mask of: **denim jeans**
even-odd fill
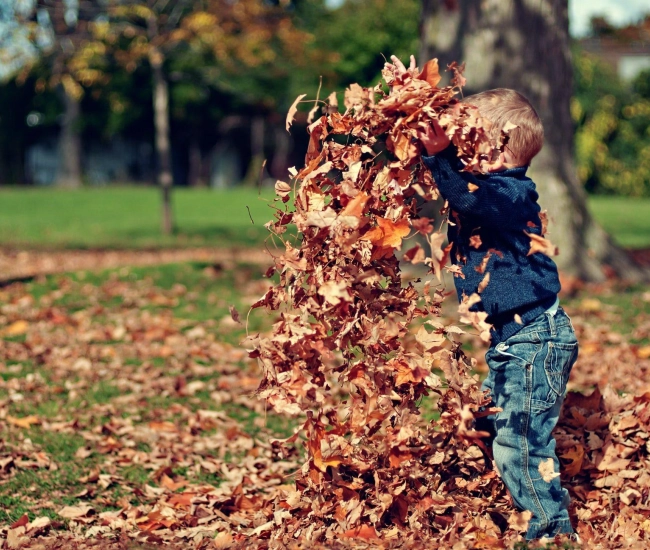
[[[539,469],[541,463],[552,459],[554,471],[559,473],[559,463],[555,451],[555,441],[551,434],[558,420],[571,369],[578,356],[578,344],[569,318],[561,307],[554,315],[547,312],[535,319],[510,338],[491,347],[485,356],[490,372],[483,384],[483,389],[490,390],[494,406],[504,410],[488,418],[494,430],[493,454],[498,470],[516,505],[523,510],[529,510],[532,514],[526,535],[527,540],[573,532],[568,513],[569,495],[561,486],[559,476],[545,482]]]

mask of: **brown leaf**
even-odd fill
[[[231,317],[236,323],[240,324],[242,323],[241,321],[239,312],[237,310],[234,305],[229,305],[229,310]]]
[[[548,483],[552,481],[556,477],[560,476],[560,473],[554,470],[555,465],[553,459],[549,457],[549,458],[545,460],[540,462],[538,469],[541,476],[544,481]]]
[[[408,220],[402,220],[395,222],[385,218],[377,217],[377,222],[378,226],[372,229],[365,234],[363,239],[368,240],[373,244],[381,248],[400,248],[403,238],[407,236],[410,232],[410,225]]]
[[[487,272],[482,280],[479,284],[477,290],[479,294],[483,292],[489,283],[490,279],[490,274],[491,273]]]
[[[576,476],[581,471],[586,449],[581,445],[577,445],[568,451],[560,454],[560,458],[567,462],[564,465],[564,471],[567,476]]]
[[[531,255],[535,253],[539,252],[546,255],[551,257],[556,256],[559,252],[557,248],[547,239],[538,235],[533,233],[525,232],[527,236],[531,239],[531,246],[528,255]]]
[[[433,59],[426,62],[421,73],[418,78],[427,82],[434,88],[437,86],[441,79],[439,72],[439,65],[437,59]]]
[[[277,180],[275,184],[275,191],[278,196],[282,198],[286,197],[291,193],[292,187],[287,183],[280,180]]]
[[[29,517],[27,513],[24,513],[18,520],[12,524],[11,523],[10,529],[15,529],[19,527],[27,525],[29,522]]]
[[[24,429],[29,429],[32,425],[36,424],[40,424],[40,420],[37,416],[33,415],[18,418],[10,415],[7,415],[6,419],[8,423]]]
[[[24,334],[28,331],[29,325],[27,321],[23,320],[19,320],[14,322],[3,330],[1,333],[6,336],[18,336]]]
[[[286,130],[289,131],[298,110],[298,106],[301,101],[308,94],[300,94],[296,99],[289,109],[287,114],[286,121]]]
[[[367,525],[364,524],[354,528],[350,529],[343,533],[343,537],[348,538],[357,538],[367,540],[373,540],[379,538],[373,526]]]
[[[82,505],[78,506],[66,506],[58,511],[58,515],[64,518],[69,519],[75,519],[87,516],[94,513],[94,509],[90,506],[86,505]]]

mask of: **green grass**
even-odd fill
[[[0,244],[37,247],[91,248],[98,247],[123,248],[185,246],[246,246],[257,245],[268,235],[263,225],[273,217],[273,211],[268,205],[273,196],[272,190],[264,189],[260,194],[256,188],[239,188],[231,190],[178,189],[173,192],[173,206],[177,230],[174,236],[164,237],[160,234],[160,193],[155,187],[112,187],[97,189],[65,190],[30,188],[0,189]]]
[[[73,248],[120,248],[190,246],[259,246],[268,233],[262,226],[274,216],[268,201],[274,197],[271,189],[264,189],[260,194],[256,188],[237,188],[229,190],[189,189],[176,189],[172,195],[177,231],[173,236],[163,237],[160,233],[160,195],[156,187],[109,187],[98,189],[64,190],[33,188],[0,189],[0,245]],[[602,196],[591,196],[588,202],[595,217],[622,246],[634,248],[650,247],[650,198],[637,198]]]
[[[262,267],[245,264],[221,270],[200,262],[53,275],[25,283],[15,283],[3,291],[16,296],[31,295],[35,308],[53,308],[68,315],[101,307],[92,321],[111,326],[120,315],[146,314],[172,316],[180,334],[201,324],[206,334],[184,344],[198,347],[187,360],[180,361],[175,357],[159,357],[148,354],[144,343],[133,346],[127,342],[110,340],[110,335],[84,340],[97,368],[77,374],[69,361],[52,366],[49,356],[42,361],[21,356],[3,358],[0,364],[0,378],[12,383],[36,374],[42,383],[21,388],[21,399],[9,400],[10,390],[5,386],[0,387],[0,400],[8,401],[7,414],[17,418],[35,415],[43,422],[26,428],[8,424],[0,442],[0,458],[19,448],[34,449],[47,455],[55,466],[13,470],[0,481],[0,525],[11,524],[27,512],[30,520],[45,515],[60,520],[57,513],[63,506],[89,502],[99,512],[120,507],[125,498],[135,506],[147,500],[140,491],[144,485],[158,486],[159,482],[150,463],[116,459],[116,453],[86,441],[87,433],[109,435],[142,454],[158,453],[157,445],[129,432],[105,432],[102,427],[115,419],[131,419],[136,427],[154,421],[172,422],[187,429],[189,419],[199,410],[220,410],[237,422],[243,432],[261,438],[290,436],[295,422],[254,408],[256,401],[251,395],[250,404],[231,402],[216,404],[211,394],[220,378],[250,368],[245,359],[232,358],[224,372],[211,358],[201,354],[206,339],[237,345],[245,335],[245,328],[223,320],[230,319],[229,306],[234,304],[245,318],[250,303],[261,291]],[[176,466],[172,459],[173,475],[182,475],[189,483],[219,485],[222,474],[187,465]],[[117,384],[126,380],[139,380],[137,370],[154,365],[153,379],[166,376],[164,391],[149,391],[146,382],[142,386]],[[189,396],[174,392],[174,382],[179,376],[188,382],[201,381],[207,385]],[[95,470],[117,477],[107,488],[81,480]],[[270,325],[275,316],[256,310],[250,317],[250,328],[254,331]],[[68,422],[76,420],[75,433],[55,432],[44,428],[45,422]],[[109,368],[111,359],[96,361],[101,349],[113,350],[123,362],[118,370]],[[191,433],[208,442],[220,428],[219,424]],[[55,338],[59,330],[56,323],[48,323],[43,338]],[[206,371],[192,375],[187,366],[194,363],[205,366]],[[115,287],[128,289],[123,300],[115,301]],[[89,457],[81,458],[75,454],[83,446],[93,451]],[[25,334],[20,338],[0,335],[4,342],[24,342]],[[64,387],[66,381],[74,385],[76,395]],[[217,455],[217,451],[206,447],[206,456]],[[80,345],[70,333],[71,346]],[[80,494],[83,489],[92,489],[94,494]],[[135,295],[139,297],[137,303],[128,301]],[[240,456],[230,456],[227,460],[239,460]],[[125,402],[136,391],[135,399]],[[156,303],[155,297],[167,298]]]
[[[588,201],[592,214],[596,219],[615,239],[620,245],[630,248],[641,248],[650,247],[650,198],[638,198],[611,196],[591,196]]]

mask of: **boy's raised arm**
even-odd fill
[[[483,176],[478,176],[469,172],[462,171],[463,165],[457,156],[456,148],[452,145],[429,156],[423,157],[423,161],[430,170],[442,195],[449,203],[452,209],[464,215],[477,217],[487,224],[518,229],[526,227],[528,220],[538,224],[540,208],[537,202],[538,196],[535,190],[498,172]],[[436,150],[435,145],[431,145],[431,150]]]

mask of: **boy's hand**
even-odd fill
[[[431,156],[441,152],[450,145],[450,141],[436,120],[429,125],[425,125],[423,131],[419,131],[417,135],[428,156]]]
[[[404,65],[401,60],[394,55],[392,55],[391,58],[392,63],[385,63],[384,67],[393,71],[395,75],[400,77],[408,73],[415,78],[419,73],[419,69],[417,68],[415,56],[413,55],[410,56],[410,64],[408,70]]]
[[[392,63],[386,62],[382,71],[382,73],[388,85],[392,88],[396,86],[400,86],[403,82],[405,76],[409,75],[413,78],[417,77],[419,73],[419,70],[417,66],[415,57],[411,54],[410,59],[410,64],[408,70],[399,58],[392,54],[391,59]]]

